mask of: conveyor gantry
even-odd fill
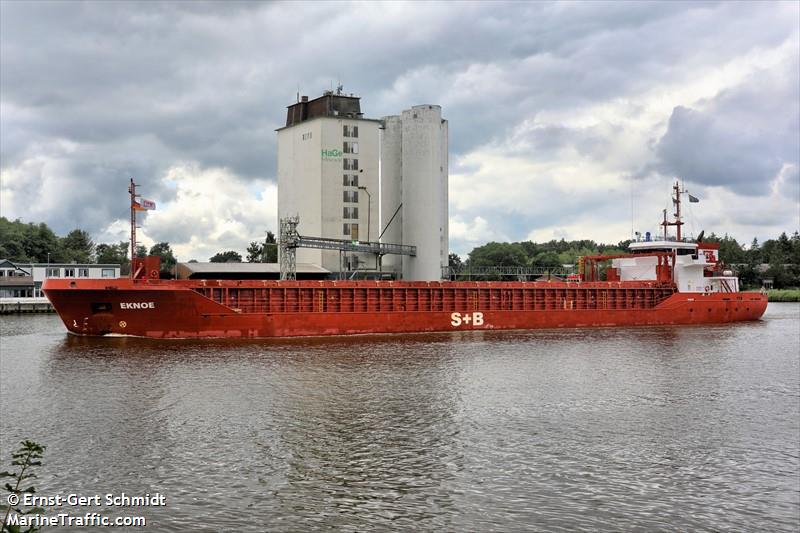
[[[281,254],[280,260],[281,274],[281,279],[296,279],[296,248],[310,248],[330,250],[335,250],[341,252],[351,252],[372,253],[379,258],[386,254],[416,257],[416,246],[385,243],[372,241],[363,241],[317,237],[303,236],[298,233],[299,216],[284,218],[280,220],[280,238],[279,243]]]
[[[409,245],[403,245],[375,242],[368,242],[339,239],[302,236],[298,236],[297,242],[289,245],[298,248],[311,248],[355,252],[371,253],[382,256],[387,254],[400,255],[416,256],[416,247]]]

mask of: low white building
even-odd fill
[[[121,266],[117,264],[87,264],[65,263],[16,263],[8,260],[0,259],[0,297],[39,297],[43,296],[41,289],[42,284],[46,278],[81,278],[86,279],[119,278]]]

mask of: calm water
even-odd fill
[[[144,514],[150,531],[243,531],[380,530],[474,531],[571,530],[748,530],[797,531],[800,522],[800,305],[775,303],[759,323],[709,327],[447,334],[268,341],[156,341],[124,338],[84,339],[69,337],[55,315],[0,317],[0,448],[3,470],[16,443],[25,437],[48,445],[37,483],[38,494],[163,493],[167,507],[139,509],[90,508],[109,516]],[[73,512],[73,508],[50,508],[48,513]]]

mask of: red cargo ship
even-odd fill
[[[42,288],[71,334],[100,335],[116,334],[160,338],[237,337],[252,338],[447,331],[706,324],[758,320],[768,307],[765,293],[739,291],[738,279],[723,269],[718,257],[718,244],[686,241],[680,239],[680,188],[675,184],[676,220],[668,223],[665,213],[663,239],[632,242],[629,255],[582,257],[577,278],[565,281],[513,282],[449,281],[426,282],[374,281],[175,280],[158,279],[158,258],[134,259],[132,278],[107,280],[47,279]],[[667,240],[667,227],[677,225],[677,240]],[[605,270],[605,280],[600,280],[600,264],[611,264]]]

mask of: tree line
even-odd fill
[[[76,228],[63,237],[57,236],[46,224],[24,223],[19,220],[10,221],[0,216],[0,258],[18,262],[59,263],[102,263],[121,264],[125,273],[129,268],[129,241],[95,244],[88,232]],[[791,237],[784,232],[777,238],[759,243],[756,238],[747,246],[726,234],[721,237],[714,234],[705,237],[705,241],[720,243],[720,260],[736,271],[744,287],[759,287],[763,279],[772,279],[776,288],[800,287],[800,235],[796,230]],[[580,256],[603,254],[609,255],[626,253],[630,240],[608,245],[589,240],[567,241],[563,239],[540,243],[528,241],[507,243],[491,242],[474,248],[463,261],[457,254],[450,254],[450,266],[456,268],[488,266],[534,266],[548,268],[576,264]],[[252,241],[246,251],[246,262],[277,262],[277,245],[274,233],[268,231],[264,242]],[[176,259],[169,243],[161,241],[149,248],[139,244],[135,256],[158,255],[162,262],[162,273],[166,276],[174,270]],[[243,256],[235,250],[221,251],[210,258],[210,262],[242,262]]]
[[[11,221],[4,217],[0,217],[0,258],[22,263],[66,263],[101,264],[121,264],[123,273],[129,272],[130,266],[129,254],[130,248],[129,240],[115,243],[95,243],[87,231],[79,229],[74,229],[64,236],[59,236],[45,223],[25,223],[19,220]],[[161,260],[162,277],[170,277],[177,261],[169,242],[159,242],[148,248],[141,244],[136,247],[136,257],[144,257],[148,255],[160,256]],[[277,244],[273,232],[268,232],[264,243],[252,241],[247,250],[247,262],[277,262]],[[237,251],[226,251],[215,254],[209,261],[213,262],[242,261],[242,256]]]
[[[721,237],[714,234],[705,237],[705,241],[720,244],[720,261],[737,272],[743,287],[760,287],[764,279],[772,279],[775,288],[800,287],[800,235],[797,231],[790,237],[784,232],[777,238],[759,243],[755,238],[747,247],[726,234]],[[630,240],[622,241],[614,245],[603,244],[590,240],[567,241],[562,239],[538,244],[530,241],[516,242],[491,242],[474,248],[463,261],[457,254],[450,254],[450,266],[457,269],[464,269],[470,267],[496,266],[557,268],[563,265],[575,265],[581,256],[594,255],[610,255],[627,253]]]

